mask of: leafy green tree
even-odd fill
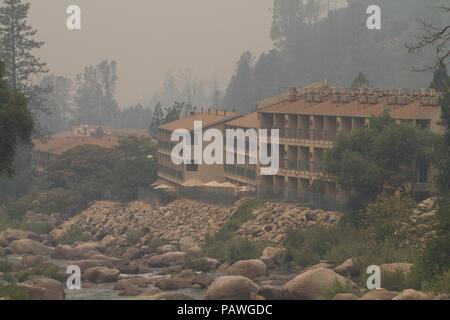
[[[6,81],[3,80],[4,74],[4,65],[0,61],[0,152],[0,176],[8,175],[11,176],[14,172],[14,163],[18,146],[22,144],[30,143],[30,138],[33,128],[33,121],[31,113],[27,110],[26,100],[24,96],[18,92],[11,91]]]
[[[85,145],[75,148],[64,153],[47,167],[47,176],[44,183],[49,189],[59,188],[76,191],[81,195],[85,204],[91,201],[105,199],[131,200],[136,198],[139,187],[148,187],[156,178],[156,146],[147,138],[128,137],[121,140],[117,147],[109,149],[91,145]]]
[[[419,129],[412,125],[404,123],[396,124],[387,113],[380,117],[372,118],[370,128],[361,130],[350,136],[343,135],[339,137],[335,147],[325,154],[325,168],[328,174],[334,177],[346,195],[347,199],[346,204],[350,221],[356,224],[360,224],[361,211],[380,194],[387,188],[402,191],[405,183],[412,178],[411,165],[414,161],[419,162],[426,162],[430,161],[434,136],[431,132]]]

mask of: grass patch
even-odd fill
[[[47,265],[38,266],[22,272],[17,275],[17,282],[21,282],[25,281],[31,277],[36,276],[44,276],[62,282],[64,281],[64,278],[60,275],[59,274],[60,269],[58,266],[51,264],[45,264]]]
[[[169,241],[165,239],[155,238],[147,242],[147,246],[148,246],[151,253],[156,252],[158,247],[169,244]]]
[[[239,207],[236,211],[220,229],[215,235],[206,237],[202,249],[204,255],[232,263],[239,260],[251,259],[258,258],[261,254],[265,244],[261,242],[252,241],[245,239],[233,240],[233,233],[238,230],[241,225],[253,218],[252,211],[264,205],[265,201],[258,199],[253,199],[247,201]]]
[[[87,242],[91,241],[91,235],[87,232],[83,231],[82,228],[77,225],[73,225],[69,230],[69,231],[64,234],[61,238],[59,242],[62,244],[66,244],[71,245],[79,241],[83,242]]]
[[[337,281],[336,281],[334,285],[331,287],[325,290],[323,294],[323,299],[327,300],[331,300],[332,299],[338,294],[342,293],[357,294],[357,292],[353,289],[351,284],[350,283],[346,283],[344,284]]]
[[[4,273],[6,274],[11,272],[12,270],[12,263],[7,260],[0,260],[0,272]]]
[[[26,300],[27,298],[27,292],[25,288],[21,288],[15,285],[9,284],[8,285],[0,286],[0,298],[3,298],[9,300]]]
[[[137,244],[141,238],[145,236],[145,232],[142,230],[135,230],[128,232],[127,235],[126,234],[127,238],[128,245],[132,246]]]

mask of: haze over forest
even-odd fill
[[[82,31],[70,31],[65,28],[65,9],[71,1],[38,0],[32,1],[30,23],[39,31],[37,37],[46,43],[38,52],[44,58],[53,74],[73,78],[87,66],[96,65],[105,59],[117,62],[117,88],[115,95],[119,108],[124,109],[137,104],[152,108],[159,102],[166,108],[176,101],[197,107],[211,106],[246,112],[254,110],[257,101],[275,95],[284,87],[299,86],[326,79],[335,86],[349,86],[358,73],[363,72],[373,87],[419,88],[429,84],[432,72],[418,73],[413,71],[423,61],[431,61],[436,54],[433,48],[409,56],[406,44],[415,41],[423,26],[417,19],[422,19],[437,26],[444,25],[446,17],[438,8],[446,2],[442,0],[430,0],[425,4],[420,0],[375,1],[359,0],[328,0],[301,1],[297,0],[279,0],[217,1],[203,0],[181,1],[133,1],[133,5],[120,1],[77,1],[82,10]],[[367,7],[372,4],[380,5],[382,12],[382,30],[368,30],[366,26]]]
[[[37,38],[45,42],[45,46],[35,52],[47,62],[52,73],[72,77],[81,72],[85,66],[96,64],[105,59],[118,61],[117,100],[122,108],[140,102],[145,105],[149,104],[154,94],[161,90],[166,72],[170,70],[175,74],[190,68],[201,79],[209,83],[216,74],[222,89],[226,87],[236,62],[243,51],[249,50],[255,53],[262,53],[271,47],[271,41],[269,37],[272,14],[270,10],[273,0],[191,0],[187,1],[175,0],[134,0],[130,1],[90,0],[31,0],[30,16],[29,23],[38,30]],[[82,31],[69,31],[66,27],[66,8],[72,4],[80,5],[82,12]]]

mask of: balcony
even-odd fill
[[[337,130],[331,131],[333,130],[310,129],[290,128],[266,128],[269,130],[268,133],[270,136],[270,129],[279,129],[279,135],[280,139],[284,139],[293,141],[297,142],[310,143],[318,142],[327,143],[332,143],[336,141],[338,134]]]
[[[316,161],[302,160],[281,160],[280,164],[284,164],[279,166],[281,167],[280,168],[296,173],[316,174],[323,173],[324,171],[324,166],[323,162]]]

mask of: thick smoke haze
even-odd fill
[[[242,52],[248,50],[258,54],[270,48],[272,44],[269,36],[272,14],[270,10],[273,0],[125,0],[28,0],[31,4],[29,23],[38,30],[37,39],[45,41],[45,46],[37,52],[47,63],[53,74],[72,77],[81,72],[85,66],[95,64],[105,59],[116,60],[118,64],[118,76],[117,98],[122,108],[138,102],[147,104],[160,89],[167,70],[177,71],[191,68],[199,78],[208,81],[216,74],[221,87],[225,88],[234,69],[235,64]],[[66,27],[66,8],[72,4],[79,5],[82,10],[82,31],[69,31]]]

